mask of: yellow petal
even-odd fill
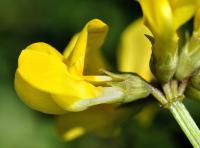
[[[46,54],[51,55],[55,57],[60,58],[61,60],[63,59],[63,55],[59,53],[56,49],[48,44],[47,44],[43,42],[36,42],[38,43],[34,43],[30,45],[27,47],[26,46],[26,50],[31,50]]]
[[[79,37],[79,34],[78,33],[74,35],[70,41],[65,49],[64,48],[63,55],[66,60],[68,57],[69,57],[73,50]]]
[[[33,109],[44,113],[51,114],[62,114],[66,112],[66,111],[60,108],[53,100],[53,99],[49,93],[42,91],[36,88],[31,86],[28,82],[23,79],[19,73],[20,72],[16,72],[15,77],[15,88],[18,95],[22,100],[23,102]]]
[[[64,56],[66,57],[65,61],[69,68],[70,73],[74,74],[79,76],[83,74],[83,70],[86,75],[88,73],[93,74],[99,70],[97,69],[103,68],[105,67],[105,63],[99,50],[98,49],[100,48],[104,41],[108,28],[106,24],[101,21],[97,19],[94,19],[87,23],[81,32],[73,37],[71,41],[64,52]],[[85,69],[87,70],[86,74],[84,70]],[[87,58],[84,57],[87,56]],[[86,68],[83,67],[86,66]]]
[[[185,23],[190,19],[191,19],[194,14],[200,3],[200,1],[198,0],[169,0],[169,2],[171,6],[173,12],[174,22],[174,26],[176,30],[178,28]]]
[[[173,29],[173,17],[171,8],[169,3],[168,0],[139,0],[140,4],[142,8],[143,14],[145,18],[146,22],[146,24],[150,29],[154,35],[154,36],[157,35],[168,33],[172,33],[171,32]]]
[[[149,81],[151,80],[152,76],[150,71],[149,64],[151,53],[151,44],[149,40],[145,37],[145,34],[150,35],[151,35],[150,31],[143,25],[143,23],[142,19],[139,19],[132,24],[124,31],[122,35],[120,44],[118,52],[118,60],[119,70],[125,72],[133,72],[138,74],[144,78],[145,79]]]
[[[42,92],[47,93],[52,97],[48,98],[52,101],[49,102],[56,102],[55,106],[59,105],[64,109],[67,110],[68,106],[69,106],[78,100],[86,98],[92,98],[96,96],[98,89],[89,83],[85,82],[83,78],[75,79],[67,70],[65,63],[63,63],[62,59],[57,56],[53,54],[49,54],[43,50],[36,49],[30,50],[29,45],[28,49],[23,50],[19,57],[17,73],[21,78],[24,81],[35,91],[35,94],[38,89],[38,93],[39,97],[48,96],[44,94],[40,95]],[[16,81],[16,86],[18,93],[22,95],[23,100],[27,99],[26,102],[30,102],[33,97],[31,92],[29,92],[29,89],[18,89],[19,88],[23,87],[24,83],[21,81]],[[48,110],[46,111],[39,106],[45,106],[46,102],[41,100],[38,105],[36,100],[35,102],[36,104],[29,103],[30,107],[38,110],[44,112],[49,112]],[[65,96],[65,104],[58,103],[56,96],[61,96]],[[54,51],[53,47],[51,50]],[[38,108],[35,107],[38,106]],[[46,100],[48,99],[43,99]]]

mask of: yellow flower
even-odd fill
[[[103,105],[99,106],[96,106],[81,112],[68,113],[64,115],[60,115],[56,117],[56,130],[62,139],[69,141],[79,137],[85,134],[85,133],[92,132],[99,135],[104,137],[109,136],[115,134],[119,131],[121,125],[124,121],[128,120],[132,113],[136,111],[139,106],[123,107],[119,107],[115,105]],[[117,56],[118,62],[118,69],[123,72],[131,72],[139,74],[140,76],[149,81],[153,80],[152,79],[152,75],[150,71],[149,64],[151,53],[151,44],[144,34],[151,35],[150,31],[145,27],[141,18],[132,23],[122,34]],[[152,103],[149,108],[148,106],[146,107],[150,110],[145,109],[142,114],[138,115],[139,120],[144,124],[150,123],[153,119],[153,115],[156,108],[152,109]],[[146,114],[151,115],[151,118]]]
[[[67,111],[80,111],[97,104],[106,103],[122,96],[122,92],[118,90],[111,87],[96,86],[92,84],[100,84],[106,81],[110,81],[112,79],[108,76],[90,75],[84,75],[85,56],[91,55],[88,53],[99,49],[103,42],[108,29],[107,25],[98,19],[94,19],[86,24],[82,31],[73,38],[63,55],[51,46],[45,43],[38,43],[32,44],[24,49],[19,56],[18,65],[15,78],[15,87],[18,94],[23,101],[29,106],[34,109],[45,113],[56,114],[61,114]],[[90,61],[88,62],[92,63],[95,61]]]
[[[145,21],[145,25],[149,28],[153,35],[152,46],[152,53],[150,65],[152,72],[155,76],[161,83],[165,83],[170,80],[173,76],[175,72],[178,60],[178,36],[176,32],[178,28],[191,18],[194,14],[199,4],[199,0],[139,0],[143,13]]]

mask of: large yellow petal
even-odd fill
[[[152,77],[149,66],[149,63],[151,55],[151,44],[149,40],[145,37],[145,34],[150,35],[151,35],[150,31],[143,25],[143,20],[141,19],[139,19],[136,21],[127,28],[123,33],[121,39],[121,43],[119,47],[118,54],[118,60],[119,70],[125,72],[133,72],[138,74],[148,81],[150,81]]]
[[[26,46],[26,50],[31,50],[35,51],[49,55],[51,55],[58,58],[62,60],[64,58],[62,54],[57,51],[54,47],[50,46],[50,45],[43,42],[36,42],[38,43],[34,43],[30,45],[27,47]]]
[[[108,28],[106,24],[101,21],[97,19],[94,19],[87,23],[81,32],[73,37],[69,44],[64,51],[65,61],[69,68],[70,73],[74,74],[79,76],[83,74],[83,70],[84,74],[96,74],[97,71],[101,68],[105,68],[105,62],[103,58],[99,49],[102,45],[104,41]],[[84,69],[86,70],[85,72]]]
[[[78,100],[86,98],[91,98],[95,97],[97,92],[97,88],[90,84],[84,81],[81,77],[78,79],[74,79],[74,77],[70,75],[65,64],[59,56],[52,54],[48,54],[49,50],[43,50],[35,49],[29,50],[31,46],[28,46],[28,49],[23,50],[19,57],[17,73],[16,74],[16,79],[15,83],[17,92],[22,96],[23,100],[27,99],[26,103],[27,102],[34,102],[32,101],[33,95],[29,90],[31,89],[27,89],[22,85],[26,85],[22,82],[25,82],[34,92],[38,94],[38,99],[43,96],[47,97],[46,93],[52,97],[49,97],[50,101],[49,104],[55,101],[58,105],[60,105],[63,109],[67,110],[68,106],[69,106]],[[53,113],[48,110],[44,110],[44,108],[48,108],[43,106],[48,105],[46,102],[41,100],[40,104],[35,104],[33,106],[29,103],[30,107],[38,110],[44,112],[48,112]],[[65,96],[64,101],[65,99],[65,104],[58,103],[56,96]],[[50,49],[52,47],[46,44],[45,46],[49,46]],[[41,95],[42,91],[46,94]],[[23,80],[18,80],[18,77],[22,79]],[[54,51],[53,47],[50,51]],[[36,48],[41,46],[35,46]],[[56,52],[50,52],[51,53],[57,53]],[[34,107],[38,105],[38,108]],[[39,101],[34,101],[36,103]],[[41,105],[43,108],[40,108]],[[51,100],[52,98],[55,100]],[[25,88],[23,89],[20,88]],[[46,100],[48,99],[43,99]]]

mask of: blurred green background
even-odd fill
[[[60,0],[55,1],[43,0],[0,0],[0,148],[87,148],[108,148],[112,147],[119,148],[146,148],[150,147],[155,148],[185,148],[191,147],[191,146],[170,113],[164,110],[157,105],[158,111],[152,124],[145,128],[139,124],[134,116],[125,124],[120,136],[114,138],[104,139],[98,137],[91,133],[77,139],[71,142],[64,142],[59,139],[55,133],[53,125],[53,117],[39,113],[28,108],[20,101],[15,92],[13,85],[14,75],[17,65],[17,60],[21,50],[31,43],[41,41],[49,43],[61,51],[67,44],[72,35],[80,30],[86,22],[93,18],[97,18],[101,19],[109,25],[110,29],[105,43],[103,49],[104,54],[113,67],[116,68],[116,51],[121,32],[133,21],[142,14],[138,3],[133,0]],[[200,112],[200,103],[188,99],[185,103],[199,126],[200,120],[199,116]]]

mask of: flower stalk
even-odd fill
[[[174,117],[185,134],[191,143],[195,148],[200,147],[200,131],[196,124],[187,110],[184,105],[181,101],[175,101],[177,102],[173,102],[168,108],[170,112],[171,112]]]
[[[181,84],[179,86],[177,80],[173,80],[167,83],[162,86],[163,92],[162,92],[156,88],[152,87],[152,94],[162,105],[164,107],[169,110],[176,120],[188,139],[195,148],[200,147],[200,131],[198,127],[194,121],[190,114],[187,110],[182,102],[182,101],[184,97],[184,92],[187,85],[187,80],[183,80]]]

